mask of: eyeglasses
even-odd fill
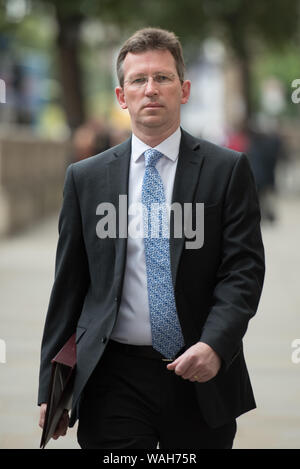
[[[151,77],[155,83],[155,84],[160,86],[163,85],[163,86],[172,84],[175,80],[177,75],[173,74],[161,73],[156,73],[158,74],[151,75]],[[131,86],[129,87],[142,88],[148,83],[150,76],[138,75],[124,81],[124,85]]]

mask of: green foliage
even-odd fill
[[[298,0],[272,0],[272,2],[268,0],[227,0],[223,2],[216,0],[204,0],[203,3],[207,18],[213,24],[219,24],[221,28],[236,47],[238,47],[238,41],[245,41],[249,35],[253,35],[269,45],[274,46],[279,46],[297,35],[299,24],[300,9]]]
[[[278,51],[274,51],[266,53],[257,58],[255,62],[255,67],[257,71],[257,77],[261,79],[266,76],[273,76],[279,79],[284,83],[289,86],[292,81],[296,78],[300,78],[300,60],[299,51],[297,47],[293,44],[288,45],[278,53]]]
[[[205,37],[218,37],[247,64],[252,64],[249,70],[253,75],[255,86],[262,77],[272,74],[283,80],[288,85],[290,80],[297,77],[299,68],[298,51],[294,45],[299,39],[299,30],[300,0],[294,0],[147,0],[31,0],[31,12],[20,22],[8,22],[6,16],[6,0],[0,0],[0,30],[2,34],[8,35],[21,45],[46,50],[55,58],[54,50],[56,46],[55,37],[59,30],[56,20],[60,21],[60,32],[64,31],[69,22],[72,40],[72,24],[82,24],[86,20],[100,20],[106,32],[112,26],[111,33],[104,38],[103,45],[110,46],[120,43],[139,27],[154,26],[174,31],[182,42],[188,63],[199,50],[199,46]],[[103,76],[104,87],[107,91],[109,78]],[[93,90],[96,86],[94,81],[87,80]],[[79,46],[78,51],[83,58],[82,50]],[[251,89],[244,92],[250,95]],[[257,52],[261,52],[261,61]],[[83,69],[86,64],[82,61]]]
[[[252,36],[257,38],[270,46],[278,47],[297,36],[299,27],[299,17],[300,11],[299,0],[257,0],[228,0],[224,1],[216,0],[101,0],[94,1],[87,0],[32,0],[32,15],[36,11],[45,11],[51,7],[63,18],[79,16],[83,18],[98,18],[105,24],[110,23],[116,25],[121,39],[137,28],[148,26],[159,26],[176,32],[184,45],[199,42],[208,35],[218,36],[227,40],[238,53],[243,51],[245,45]],[[5,22],[5,0],[0,0],[0,28],[19,28],[18,24],[10,25]]]
[[[300,78],[300,58],[298,48],[294,43],[288,43],[279,50],[273,49],[268,51],[264,50],[259,54],[253,58],[253,89],[255,96],[256,102],[258,102],[260,97],[260,84],[266,79],[272,77],[277,79],[281,82],[284,89],[286,100],[286,107],[283,114],[294,116],[299,115],[299,107],[294,104],[291,100],[292,89],[291,85],[294,79]]]

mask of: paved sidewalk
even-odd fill
[[[294,339],[300,339],[300,287],[299,283],[300,255],[299,245],[300,235],[300,200],[296,199],[278,200],[278,209],[279,219],[275,227],[263,225],[263,236],[266,254],[266,275],[263,293],[257,315],[250,323],[245,339],[245,352],[248,366],[257,402],[257,409],[240,417],[238,421],[238,434],[236,440],[235,448],[271,448],[275,449],[300,448],[300,364],[293,364],[291,357],[294,350],[291,345]]]
[[[291,360],[292,349],[291,344],[293,340],[300,337],[300,294],[299,277],[300,251],[298,247],[300,236],[300,199],[290,199],[279,202],[279,222],[274,226],[263,226],[263,233],[266,251],[267,269],[265,286],[258,314],[250,323],[245,342],[245,353],[257,401],[258,409],[239,418],[235,448],[300,448],[300,365],[293,364]],[[0,295],[1,299],[0,322],[0,338],[6,342],[6,364],[0,363],[0,448],[38,448],[41,432],[37,424],[39,411],[36,405],[37,394],[40,341],[54,273],[55,251],[57,239],[57,215],[19,235],[0,242]],[[76,426],[65,437],[49,443],[49,448],[79,448],[76,439]]]

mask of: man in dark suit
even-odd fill
[[[68,423],[71,427],[79,417],[78,440],[82,448],[156,448],[158,442],[161,448],[231,448],[236,430],[236,417],[254,408],[255,403],[243,354],[242,339],[257,308],[264,279],[264,253],[260,230],[260,216],[253,178],[246,156],[193,137],[180,128],[180,108],[189,98],[190,82],[185,79],[181,46],[174,34],[160,29],[149,28],[136,32],[125,44],[118,55],[117,69],[120,84],[115,91],[121,108],[129,110],[133,134],[129,140],[100,154],[69,166],[66,175],[63,204],[60,217],[55,279],[46,320],[42,344],[39,399],[41,406],[40,426],[43,426],[50,373],[50,360],[76,330],[77,363],[71,419],[65,414],[56,431],[55,438],[65,434]],[[153,206],[163,208],[152,218]],[[163,212],[172,203],[172,211]],[[142,225],[142,236],[136,235]],[[198,240],[203,229],[203,242]]]

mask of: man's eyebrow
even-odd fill
[[[141,73],[133,73],[129,75],[128,74],[128,78],[136,77],[145,76],[145,73],[139,72]]]

